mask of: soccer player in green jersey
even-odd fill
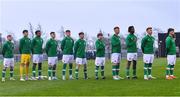
[[[85,33],[81,32],[79,34],[80,39],[78,39],[75,43],[74,48],[74,52],[76,59],[76,66],[75,73],[76,79],[80,78],[78,76],[80,66],[83,65],[84,67],[84,79],[88,79],[87,72],[87,64],[86,53],[85,49],[86,51],[86,41],[84,39],[84,34]]]
[[[173,28],[169,28],[168,31],[168,37],[166,39],[166,47],[167,57],[167,61],[166,76],[167,81],[168,80],[174,79],[177,77],[175,76],[174,75],[174,68],[176,61],[176,51],[175,36],[174,29]]]
[[[71,37],[71,31],[70,30],[66,30],[65,34],[66,32],[66,37],[62,40],[61,47],[63,54],[62,61],[64,64],[63,63],[62,76],[62,80],[66,80],[65,74],[66,72],[66,67],[68,63],[69,65],[69,79],[72,80],[73,79],[72,74],[72,70],[74,58],[73,51],[74,41]]]
[[[55,32],[51,32],[50,34],[51,38],[47,41],[46,46],[46,53],[48,57],[48,80],[57,80],[56,73],[56,68],[58,60],[57,53],[57,48],[58,44],[56,39],[54,38],[56,37]]]
[[[42,78],[41,74],[42,76],[42,69],[43,55],[43,46],[42,48],[43,44],[43,39],[41,37],[41,32],[42,31],[38,30],[35,32],[36,36],[32,41],[32,47],[33,61],[32,72],[33,76],[32,74],[32,80],[36,80],[36,65],[38,65],[38,80],[41,80]]]
[[[105,44],[103,40],[103,34],[102,33],[98,33],[97,36],[98,39],[97,39],[95,44],[96,48],[96,52],[95,67],[95,79],[98,79],[98,72],[100,66],[101,69],[101,73],[102,79],[105,79],[104,73],[105,59]]]
[[[133,67],[132,65],[133,69],[133,74],[132,79],[137,79],[136,72],[137,57],[137,37],[134,35],[135,31],[134,26],[129,26],[128,30],[129,34],[126,39],[127,54],[127,61],[126,74],[126,78],[129,79],[130,79],[129,69],[130,69],[131,62],[133,62]]]
[[[114,27],[114,31],[115,33],[111,38],[111,47],[112,49],[111,54],[112,52],[111,57],[111,62],[113,63],[112,66],[112,70],[113,78],[114,80],[118,80],[123,79],[123,78],[119,76],[120,67],[121,55],[121,42],[119,34],[120,32],[120,28],[118,27]]]
[[[7,36],[7,40],[4,44],[3,43],[2,54],[4,58],[3,64],[4,66],[2,72],[2,82],[5,82],[5,77],[6,71],[9,66],[10,70],[10,80],[16,80],[13,78],[14,66],[14,54],[13,56],[14,52],[14,45],[12,41],[12,36],[10,35]]]
[[[152,35],[153,31],[152,33],[152,27],[149,27],[146,29],[147,35],[142,39],[141,44],[141,48],[144,55],[143,54],[144,68],[144,80],[154,79],[156,78],[151,75],[152,65],[154,58],[154,43],[155,39]]]

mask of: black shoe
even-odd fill
[[[137,76],[133,76],[132,79],[138,79],[138,77]]]
[[[129,80],[131,78],[128,76],[125,78]]]
[[[106,77],[102,77],[102,79],[106,79]]]

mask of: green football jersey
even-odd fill
[[[146,54],[153,54],[154,52],[154,44],[155,38],[154,37],[150,35],[147,35],[142,39],[141,44],[141,48],[143,53]]]
[[[121,41],[119,36],[115,34],[114,34],[111,39],[111,46],[112,52],[110,53],[121,53]]]
[[[40,37],[36,36],[32,41],[32,54],[42,54],[43,52],[43,47],[42,49],[43,43],[43,39]]]
[[[46,44],[46,52],[49,58],[50,57],[56,57],[57,55],[57,48],[58,44],[56,40],[51,38],[51,39],[48,40]]]
[[[13,58],[14,45],[11,41],[7,41],[3,44],[2,53],[3,57],[6,58]]]
[[[176,55],[176,48],[175,39],[171,36],[169,35],[166,39],[166,50],[168,55]]]
[[[103,40],[98,39],[95,44],[96,46],[96,57],[104,57],[105,55],[105,42],[104,44]]]
[[[86,46],[86,41],[83,39],[78,39],[75,43],[74,47],[74,51],[75,57],[81,58],[85,58],[86,56],[86,50],[85,52]]]
[[[21,54],[31,54],[31,42],[30,38],[26,37],[24,37],[20,39],[19,48],[20,55]]]
[[[136,53],[137,51],[137,37],[133,34],[129,34],[126,39],[127,52],[130,53]]]
[[[62,41],[61,45],[61,49],[64,55],[72,55],[73,53],[74,40],[70,37],[66,36]]]

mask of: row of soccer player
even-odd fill
[[[28,31],[24,29],[23,33],[24,37],[20,39],[19,50],[21,55],[20,74],[20,81],[31,80],[42,80],[42,71],[43,51],[43,40],[41,37],[41,31],[38,30],[35,32],[36,36],[32,41],[28,36]],[[61,49],[63,53],[63,57],[62,60],[63,64],[62,75],[62,80],[66,80],[66,70],[67,64],[69,67],[69,79],[73,79],[72,73],[74,57],[76,62],[75,73],[75,79],[79,79],[78,75],[81,64],[84,68],[84,79],[88,79],[87,70],[86,50],[85,52],[86,45],[86,41],[84,39],[84,33],[82,32],[79,33],[79,38],[74,44],[74,40],[71,37],[71,33],[70,29],[65,31],[66,37],[62,41],[61,45]],[[147,80],[155,78],[151,74],[152,65],[154,58],[154,48],[153,46],[155,38],[152,35],[152,28],[148,27],[146,30],[147,34],[142,40],[141,44],[141,48],[143,53],[144,69],[144,79]],[[134,34],[135,30],[133,26],[129,26],[128,30],[129,34],[126,39],[127,53],[126,79],[130,79],[130,75],[129,73],[131,63],[132,61],[133,74],[132,79],[137,79],[136,73],[137,57],[137,38]],[[121,57],[121,40],[119,36],[120,31],[120,27],[114,27],[114,34],[111,38],[111,45],[112,49],[111,53],[112,71],[112,75],[114,80],[119,80],[123,78],[119,76]],[[57,48],[58,44],[55,39],[56,35],[54,31],[50,33],[51,38],[47,41],[45,49],[48,57],[48,80],[57,80],[56,73],[56,67],[58,59],[57,54]],[[167,62],[166,75],[166,79],[170,80],[176,78],[173,74],[175,62],[176,62],[176,49],[174,37],[174,29],[169,27],[168,31],[168,35],[166,39]],[[5,77],[6,71],[9,66],[10,70],[10,80],[15,80],[13,77],[14,66],[14,62],[13,53],[14,45],[11,41],[13,36],[9,35],[7,37],[7,41],[3,44],[3,48],[2,52],[4,59],[3,63],[4,67],[2,71],[2,81],[5,82]],[[97,40],[95,44],[96,48],[95,71],[95,79],[98,79],[98,71],[100,70],[102,79],[105,79],[104,71],[105,61],[105,44],[103,41],[103,34],[98,32],[97,36]],[[32,73],[31,79],[28,74],[29,70],[29,66],[31,57],[31,53],[33,58]],[[23,74],[23,70],[25,66],[26,75],[24,80]],[[38,76],[36,79],[36,67],[38,67]]]

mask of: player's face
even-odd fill
[[[80,37],[80,39],[84,39],[84,34],[81,34]]]
[[[24,36],[28,36],[28,32],[24,32],[24,34],[23,32]]]
[[[148,29],[147,32],[149,35],[152,35],[152,29]]]
[[[171,30],[170,35],[174,37],[175,35],[174,31],[172,31]]]
[[[56,37],[55,33],[50,35],[52,36],[51,37],[54,39]]]
[[[98,37],[101,41],[103,39],[103,35],[101,35]]]
[[[9,41],[12,41],[13,37],[12,39],[12,36],[11,36],[7,37],[8,42]]]
[[[71,32],[66,32],[67,37],[68,36],[71,36]]]
[[[114,29],[115,34],[119,35],[118,34],[120,33],[120,29]]]
[[[41,32],[38,32],[37,35],[38,36],[40,37],[41,36]]]
[[[135,30],[133,26],[130,30],[131,35],[132,34],[135,33]]]

